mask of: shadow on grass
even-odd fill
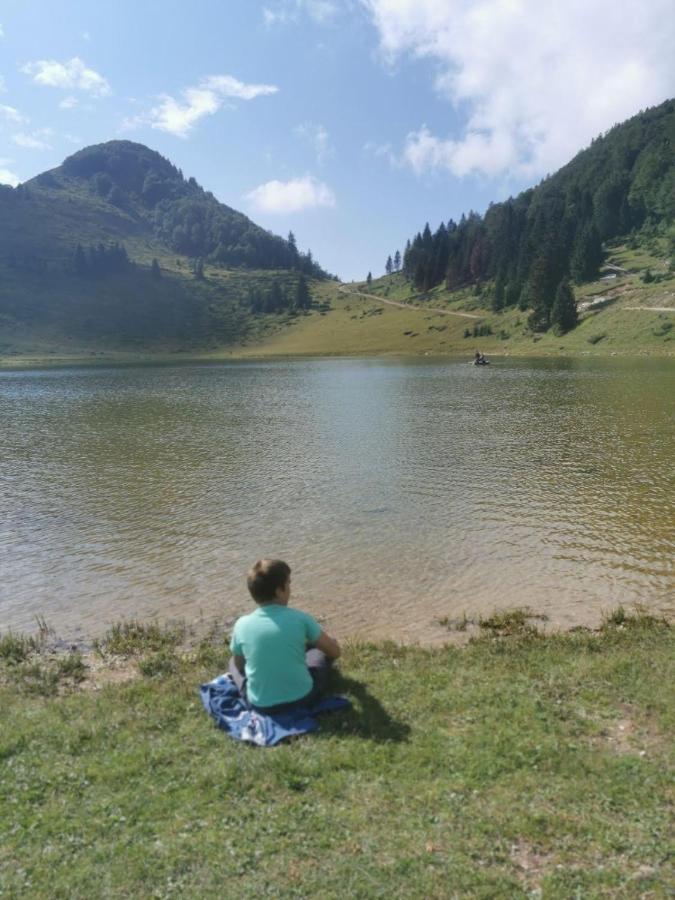
[[[353,708],[337,716],[327,716],[322,718],[322,731],[325,735],[352,734],[376,742],[405,742],[409,739],[410,727],[406,724],[393,719],[377,698],[370,693],[365,683],[344,675],[337,670],[333,670],[330,674],[326,693],[347,695],[353,701]]]

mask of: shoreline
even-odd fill
[[[54,662],[76,655],[86,667],[98,673],[109,671],[114,675],[121,667],[131,678],[143,673],[129,671],[129,666],[146,655],[168,650],[187,660],[204,645],[226,646],[237,616],[224,617],[215,616],[190,622],[185,619],[152,619],[122,618],[107,626],[99,635],[59,633],[42,618],[37,617],[34,632],[0,628],[0,663],[12,658],[11,646],[21,647],[25,659]],[[525,606],[495,608],[491,615],[467,617],[465,613],[455,618],[444,617],[436,623],[448,633],[433,640],[393,639],[389,637],[361,635],[338,636],[342,645],[349,648],[370,647],[385,652],[392,650],[436,654],[450,649],[460,650],[489,639],[527,637],[545,641],[565,640],[574,636],[599,637],[612,628],[621,630],[637,621],[669,628],[672,624],[672,613],[661,610],[652,610],[639,602],[631,606],[620,605],[603,613],[595,624],[550,625],[548,616]]]
[[[417,360],[463,360],[470,364],[472,354],[462,350],[403,352],[399,350],[366,352],[355,352],[257,353],[239,348],[235,350],[210,351],[199,353],[186,352],[134,354],[100,352],[95,356],[82,353],[70,355],[59,354],[7,357],[0,356],[0,372],[12,372],[75,368],[79,369],[111,367],[157,366],[181,364],[216,364],[230,362],[274,362],[298,360],[356,359]],[[583,360],[674,360],[675,351],[667,350],[610,351],[601,349],[577,352],[569,351],[554,352],[527,348],[523,351],[487,352],[486,356],[499,360],[514,359]]]

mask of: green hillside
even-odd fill
[[[321,280],[327,276],[308,253],[299,252],[292,236],[287,241],[260,228],[242,214],[222,204],[153,150],[127,141],[114,141],[84,149],[65,160],[62,166],[42,174],[15,189],[0,187],[0,356],[11,359],[19,356],[190,351],[231,344],[264,331],[268,324],[254,320],[255,309],[291,310],[297,302],[300,281],[308,277]]]
[[[560,335],[574,327],[575,317],[568,281],[581,285],[596,278],[610,245],[629,235],[634,246],[675,234],[671,229],[675,220],[675,101],[670,100],[653,109],[646,110],[597,138],[568,164],[534,188],[502,203],[491,204],[484,216],[471,212],[456,222],[441,223],[434,234],[428,225],[407,243],[404,253],[386,261],[389,272],[400,267],[417,292],[425,292],[442,285],[451,291],[471,286],[480,290],[490,286],[492,310],[516,307],[526,313],[529,327],[540,334],[552,328]]]
[[[654,241],[655,247],[632,248],[619,243],[607,251],[611,261],[596,279],[576,289],[579,309],[579,325],[564,335],[534,332],[527,324],[527,313],[511,307],[495,312],[491,307],[491,288],[477,294],[473,287],[449,292],[443,285],[419,295],[401,273],[373,281],[343,285],[326,282],[316,286],[315,296],[331,306],[327,312],[297,317],[233,348],[222,348],[212,353],[212,357],[264,357],[318,355],[409,355],[428,356],[461,355],[469,359],[477,348],[492,357],[511,355],[584,356],[632,355],[675,356],[675,273],[668,270],[662,241]],[[646,272],[651,272],[656,280],[645,283]]]

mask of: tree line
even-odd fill
[[[576,322],[576,309],[570,280],[580,284],[595,277],[603,260],[603,242],[628,234],[646,225],[663,227],[675,217],[675,158],[668,135],[675,125],[675,104],[670,100],[661,106],[644,112],[601,136],[564,168],[535,187],[501,203],[491,204],[483,217],[476,212],[443,222],[433,233],[428,224],[407,242],[402,258],[402,272],[421,293],[444,283],[450,291],[471,285],[492,284],[492,306],[495,311],[514,306],[530,311],[529,324],[534,331],[543,331],[552,326],[565,331]],[[395,258],[387,258],[386,273],[396,271]]]
[[[312,304],[312,296],[305,276],[301,274],[294,286],[281,284],[274,280],[266,291],[256,287],[249,289],[247,300],[248,307],[254,314],[273,314],[283,312],[301,312],[308,311]]]

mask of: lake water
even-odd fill
[[[665,612],[674,610],[675,497],[673,462],[675,367],[672,361],[500,360],[484,370],[459,362],[346,359],[16,372],[0,372],[0,628],[32,630],[39,614],[64,635],[95,634],[120,617],[206,619],[232,616],[251,608],[243,579],[250,563],[263,554],[286,558],[293,567],[294,603],[316,613],[338,635],[433,641],[448,638],[439,618],[488,613],[497,607],[527,605],[548,616],[551,626],[597,623],[603,610],[637,602]]]

